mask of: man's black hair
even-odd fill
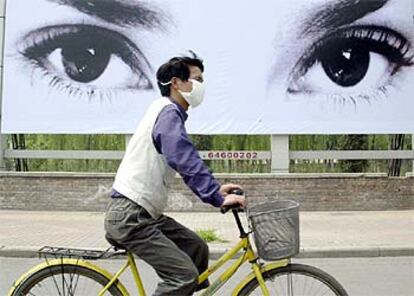
[[[188,80],[190,76],[190,71],[189,66],[194,66],[199,68],[204,73],[204,67],[203,62],[194,52],[190,51],[192,56],[175,57],[171,58],[168,62],[160,66],[156,74],[157,79],[159,88],[162,96],[169,97],[170,95],[170,84],[166,85],[162,85],[161,83],[168,83],[174,77],[178,78],[184,81]]]

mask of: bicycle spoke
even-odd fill
[[[72,292],[72,284],[71,287],[72,295],[75,295],[76,290],[79,278],[80,275],[76,273],[79,260],[77,260],[74,271],[73,270],[73,274],[72,272],[70,276],[71,284],[73,281],[73,279],[76,275],[76,281]]]
[[[72,289],[74,288],[73,285],[73,280],[76,274],[76,273],[72,272],[74,273],[69,273],[68,278],[69,276],[69,281],[70,285],[66,288],[68,288],[68,292],[69,294],[67,295],[71,296],[75,295],[74,293],[76,289]]]
[[[76,274],[76,272],[74,272],[72,278],[72,280],[75,275],[77,276],[76,279],[76,280],[73,291],[73,295],[75,295],[75,294],[77,287],[79,279],[79,274]]]
[[[290,274],[288,274],[287,279],[287,295],[289,296],[293,296],[292,290],[293,292],[292,279],[292,275]]]
[[[63,295],[65,296],[65,287],[64,272],[64,267],[62,263],[61,267],[61,271],[62,271],[61,275],[62,279],[62,283]]]
[[[317,283],[314,281],[312,281],[310,286],[309,289],[310,290],[312,291],[314,287],[314,285]],[[316,292],[313,296],[317,296]],[[305,287],[306,289],[306,286]]]
[[[59,286],[56,279],[55,280],[55,276],[52,272],[51,268],[48,268],[50,272],[50,273],[52,276],[57,292],[58,290],[59,296],[63,296],[62,295],[59,290]]]
[[[62,283],[63,295],[66,296],[74,296],[74,294],[76,289],[77,288],[73,289],[73,279],[76,274],[77,278],[78,279],[79,279],[79,275],[74,272],[69,273],[65,273],[65,271],[62,266],[62,274],[61,272],[62,279]],[[67,291],[67,294],[64,292]]]

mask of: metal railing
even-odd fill
[[[271,151],[200,151],[200,156],[205,160],[271,160],[271,173],[289,173],[289,168],[290,160],[360,160],[365,159],[376,160],[380,159],[385,160],[393,159],[414,160],[414,150],[345,150],[325,151],[321,150],[317,151],[291,151],[289,148],[289,135],[271,135]],[[0,136],[0,147],[4,147],[0,151],[0,170],[4,165],[5,159],[89,159],[112,160],[121,160],[125,151],[118,151],[96,150],[91,151],[81,150],[24,150],[4,149],[5,145],[5,136]],[[414,148],[414,135],[412,140]],[[127,136],[127,142],[129,137]]]

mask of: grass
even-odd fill
[[[213,242],[226,242],[216,234],[216,230],[212,229],[197,229],[195,232],[206,242],[208,243]]]

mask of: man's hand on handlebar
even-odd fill
[[[226,207],[237,204],[243,207],[247,206],[246,205],[245,195],[232,194],[228,194],[223,198],[225,199],[221,207]]]
[[[238,189],[243,191],[243,189],[240,185],[236,184],[234,184],[228,183],[230,184],[225,184],[221,185],[220,189],[220,193],[221,193],[223,197],[226,197],[227,195],[232,193],[231,191]]]
[[[241,207],[245,207],[246,205],[246,201],[243,189],[240,185],[234,184],[225,184],[221,186],[220,191],[222,194],[224,198],[224,202],[221,206],[221,212],[223,213],[227,212],[230,208]]]

